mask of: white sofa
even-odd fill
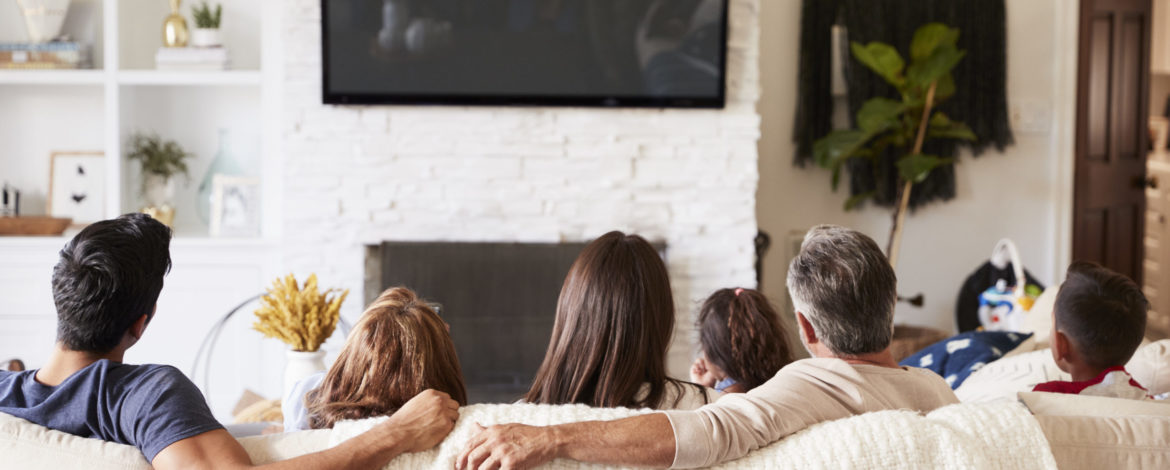
[[[753,452],[743,458],[717,467],[726,469],[743,468],[1016,468],[1039,469],[1066,468],[1170,468],[1170,416],[1129,416],[1123,417],[1033,416],[1020,402],[1003,401],[990,404],[961,404],[939,409],[924,417],[908,411],[885,411],[824,423]],[[134,447],[67,435],[6,415],[0,415],[0,468],[70,468],[136,470],[151,467]],[[400,456],[385,467],[450,469],[471,432],[471,423],[525,422],[531,424],[550,424],[591,419],[612,419],[648,411],[520,404],[516,405],[476,405],[464,407],[455,430],[437,449]],[[272,462],[324,449],[371,427],[372,420],[341,423],[334,429],[240,439],[255,463]],[[551,468],[586,468],[581,463],[556,460]]]
[[[943,408],[924,417],[907,411],[887,411],[824,423],[753,452],[719,468],[1072,468],[1170,468],[1170,403],[1143,403],[1126,400],[1047,394],[1016,396],[1040,382],[1060,378],[1049,352],[1027,345],[976,372],[957,391],[964,404]],[[31,468],[144,469],[151,468],[136,448],[68,435],[0,413],[0,468]],[[476,422],[486,425],[513,422],[542,425],[585,420],[613,419],[649,411],[562,406],[516,404],[512,405],[475,405],[462,408],[461,418],[452,434],[435,450],[401,456],[386,467],[450,469]],[[255,463],[271,462],[323,450],[370,427],[371,421],[342,422],[334,429],[239,439]],[[1155,394],[1170,392],[1170,340],[1163,340],[1141,347],[1127,368]],[[576,468],[578,463],[557,461],[553,467]]]

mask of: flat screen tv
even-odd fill
[[[724,106],[728,0],[322,0],[323,99],[326,104],[414,104],[675,107],[720,108]]]

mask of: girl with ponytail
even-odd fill
[[[702,305],[698,323],[702,352],[692,366],[691,377],[693,381],[725,393],[741,393],[746,392],[762,384],[771,378],[783,367],[794,360],[776,311],[762,293],[749,289],[737,288],[717,290]]]

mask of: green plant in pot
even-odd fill
[[[196,27],[192,32],[191,37],[191,45],[194,47],[218,47],[222,45],[220,34],[220,28],[222,17],[222,4],[217,4],[213,7],[205,1],[200,4],[192,6],[192,15],[195,21]]]
[[[168,225],[172,225],[175,211],[173,204],[175,176],[189,177],[187,161],[193,156],[173,141],[165,141],[155,133],[135,133],[129,138],[127,158],[140,164],[142,177],[141,194],[147,204],[141,210]]]
[[[894,46],[875,41],[864,45],[851,41],[851,52],[854,57],[896,89],[901,98],[875,97],[865,102],[856,115],[857,129],[836,130],[814,143],[814,158],[818,164],[832,171],[831,188],[837,189],[842,169],[849,160],[855,158],[870,159],[878,169],[885,158],[894,158],[901,188],[899,201],[894,210],[892,227],[887,252],[891,265],[896,267],[904,222],[913,185],[924,181],[935,168],[952,163],[951,159],[921,153],[926,139],[957,139],[973,141],[977,138],[967,125],[952,120],[936,107],[955,93],[955,84],[951,72],[966,54],[956,47],[960,31],[940,23],[929,23],[916,30],[910,48],[910,64],[906,63]],[[848,211],[871,197],[873,192],[850,197],[845,206]]]

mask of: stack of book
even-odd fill
[[[89,45],[76,42],[48,42],[46,43],[0,43],[0,69],[78,69],[91,67]]]
[[[231,64],[227,48],[220,47],[208,48],[172,48],[162,47],[156,54],[156,68],[160,70],[199,71],[210,71],[227,70]]]

